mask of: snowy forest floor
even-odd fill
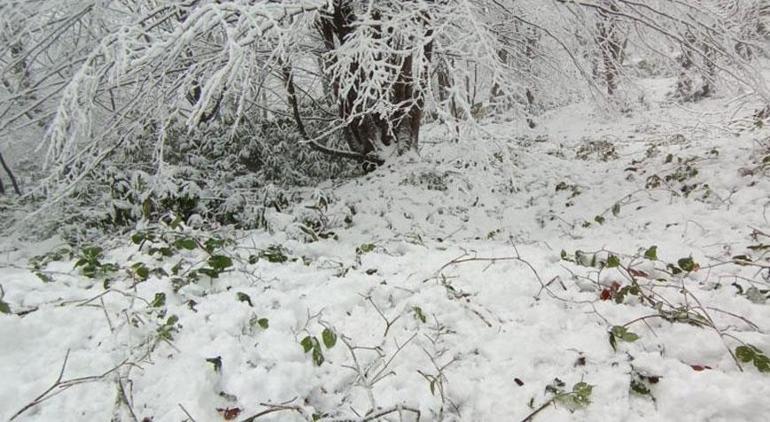
[[[543,116],[531,136],[514,138],[509,123],[486,124],[474,141],[451,142],[444,128],[426,132],[420,159],[404,158],[359,179],[300,192],[301,201],[265,216],[272,230],[205,232],[183,226],[136,230],[100,250],[75,251],[82,261],[48,255],[34,270],[27,261],[44,250],[59,250],[55,242],[31,246],[5,241],[0,277],[7,314],[0,317],[0,421],[24,410],[17,420],[132,420],[161,422],[235,420],[400,420],[439,420],[488,421],[498,420],[675,421],[764,421],[770,413],[770,304],[767,299],[770,282],[770,142],[765,129],[736,130],[724,114],[726,99],[712,99],[685,106],[660,102],[647,111],[613,119],[592,114],[590,105],[572,105]]]

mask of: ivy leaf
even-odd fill
[[[325,359],[321,350],[320,346],[318,347],[313,347],[312,355],[313,361],[316,366],[320,366],[324,363]]]
[[[594,386],[584,382],[579,382],[573,386],[572,391],[574,395],[574,399],[575,403],[581,406],[587,406],[590,402],[590,397]]]
[[[325,328],[322,332],[322,339],[325,346],[329,349],[333,348],[336,344],[337,339],[337,335],[330,329],[329,328]]]
[[[621,209],[620,203],[615,203],[612,208],[612,214],[617,217],[620,213],[620,209]]]
[[[307,336],[301,340],[300,344],[303,348],[304,353],[306,353],[313,349],[313,339],[311,336]]]
[[[735,352],[736,356],[740,361],[745,362],[749,362],[753,360],[755,353],[751,347],[743,345],[745,346],[740,346],[736,348]]]
[[[174,242],[174,245],[179,249],[193,250],[197,248],[197,244],[195,240],[190,238],[182,238],[184,239],[179,239]]]
[[[137,245],[141,244],[146,238],[145,234],[141,232],[137,232],[132,235],[131,238],[132,243],[136,244]]]
[[[204,244],[204,248],[205,248],[207,252],[211,253],[216,249],[221,247],[225,244],[224,240],[213,238],[209,238]]]
[[[213,255],[208,260],[208,264],[216,271],[220,272],[228,268],[233,266],[232,259],[226,256],[222,255]]]
[[[760,373],[766,373],[770,372],[770,358],[763,354],[758,354],[760,355],[755,355],[754,360],[754,365]]]
[[[616,341],[621,340],[627,342],[634,342],[639,339],[638,335],[632,332],[628,331],[626,327],[620,326],[613,326],[610,332],[610,343],[614,350],[616,350]]]
[[[658,259],[657,254],[657,246],[653,245],[645,251],[644,256],[646,259],[654,261]]]
[[[166,301],[166,297],[165,293],[160,292],[155,294],[154,298],[150,305],[151,307],[156,308],[162,307],[165,305]]]
[[[263,329],[268,329],[269,327],[269,320],[266,318],[261,318],[257,320],[258,325]]]
[[[693,257],[689,257],[685,258],[682,258],[677,261],[678,267],[687,272],[691,272],[697,269],[698,265],[692,258]]]
[[[11,310],[9,305],[5,302],[1,300],[0,301],[0,313],[5,314],[11,314]]]
[[[136,263],[132,265],[132,267],[133,271],[137,279],[141,281],[145,281],[148,279],[150,272],[146,265],[142,263]]]
[[[241,302],[246,302],[251,307],[253,307],[253,305],[249,295],[245,293],[241,292],[237,292],[237,299]]]
[[[613,255],[610,255],[607,260],[606,267],[609,268],[615,268],[620,266],[620,261],[618,257]]]

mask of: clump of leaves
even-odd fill
[[[358,246],[355,251],[357,255],[361,255],[366,254],[372,252],[376,248],[375,244],[371,243],[366,243]]]
[[[601,161],[607,161],[620,158],[614,145],[610,142],[606,140],[599,140],[597,141],[589,141],[579,146],[576,152],[576,158],[583,160],[589,160],[592,156]]]
[[[770,358],[760,349],[750,344],[739,346],[735,349],[735,355],[741,362],[748,363],[752,363],[760,373],[770,373]]]
[[[163,340],[169,341],[173,340],[173,333],[177,332],[180,327],[177,323],[178,323],[179,319],[176,315],[170,315],[167,319],[157,330],[158,337]]]
[[[117,271],[119,268],[117,264],[111,263],[102,263],[101,260],[103,257],[103,251],[102,247],[93,246],[83,248],[80,252],[77,260],[75,264],[75,268],[80,268],[81,273],[88,278],[96,278]]]
[[[220,274],[229,268],[233,266],[233,262],[231,258],[227,256],[221,255],[212,255],[207,261],[208,267],[200,268],[196,271],[207,275],[212,278],[218,278]]]
[[[315,365],[318,366],[322,365],[325,360],[321,343],[316,336],[307,336],[300,341],[300,345],[302,346],[304,353],[312,352],[312,358]],[[329,328],[325,328],[321,334],[323,344],[327,349],[331,349],[336,345],[337,339],[337,334]]]
[[[32,269],[34,274],[44,282],[52,282],[53,280],[50,276],[42,271],[50,262],[61,261],[67,259],[71,259],[73,256],[71,249],[67,247],[63,247],[42,255],[35,256],[29,259],[29,264]]]
[[[571,391],[565,390],[565,383],[558,378],[555,378],[553,382],[546,387],[546,392],[553,394],[553,396],[550,402],[558,402],[570,409],[574,410],[587,407],[591,402],[590,398],[592,393],[593,385],[581,381],[573,385]]]
[[[629,388],[633,393],[644,396],[648,396],[654,399],[652,395],[651,386],[658,383],[660,380],[660,376],[652,375],[647,375],[632,367],[631,379],[630,381]]]
[[[613,349],[613,350],[617,350],[617,341],[630,342],[634,342],[639,339],[638,335],[634,333],[629,331],[626,327],[622,326],[613,326],[609,332],[609,342]]]
[[[269,262],[274,263],[284,263],[289,260],[288,255],[288,250],[280,245],[271,245],[266,248],[260,251],[257,255],[253,255],[249,257],[249,262],[253,264],[257,262],[260,259],[265,259]]]
[[[564,181],[560,181],[555,187],[555,192],[562,192],[562,191],[570,193],[569,199],[574,198],[582,193],[582,191],[578,185],[574,184],[569,184]]]

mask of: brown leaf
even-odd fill
[[[242,410],[239,408],[236,407],[232,408],[217,408],[217,411],[222,415],[225,420],[233,420],[237,418],[240,414]]]

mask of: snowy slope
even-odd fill
[[[123,420],[182,421],[242,420],[265,411],[256,420],[367,420],[366,412],[377,408],[385,420],[415,420],[418,409],[422,420],[522,420],[533,414],[534,420],[764,421],[770,413],[770,377],[734,353],[744,342],[770,354],[770,303],[766,302],[770,273],[768,269],[770,166],[761,162],[770,152],[766,130],[738,131],[724,111],[727,99],[714,99],[689,107],[660,103],[622,117],[606,117],[583,104],[552,111],[527,137],[512,123],[489,124],[477,130],[472,141],[451,142],[451,133],[435,126],[428,134],[419,158],[407,156],[361,179],[319,188],[303,205],[267,216],[273,231],[202,233],[186,228],[171,237],[198,239],[201,243],[162,260],[150,254],[151,241],[139,246],[120,238],[102,260],[121,266],[106,294],[102,281],[85,278],[69,259],[48,264],[44,270],[54,281],[46,284],[25,267],[30,249],[7,244],[0,282],[13,315],[0,315],[0,419],[6,420],[45,391],[58,377],[65,356],[70,350],[63,378],[77,381],[56,396],[26,410],[17,420]],[[174,291],[172,266],[184,261],[182,272],[207,265],[213,255],[231,257],[234,264],[213,280],[205,276]],[[124,271],[137,262],[166,270],[138,283]],[[208,253],[199,246],[212,235],[235,240]],[[316,349],[304,353],[302,342],[308,336],[317,338]],[[568,394],[580,382],[593,386],[589,393]],[[313,242],[306,228],[315,224],[314,234],[336,234]],[[609,331],[628,322],[627,333],[616,330],[614,351]],[[618,299],[619,290],[637,285],[641,293],[628,292]],[[643,254],[657,245],[657,261]],[[667,264],[686,269],[678,275]]]

